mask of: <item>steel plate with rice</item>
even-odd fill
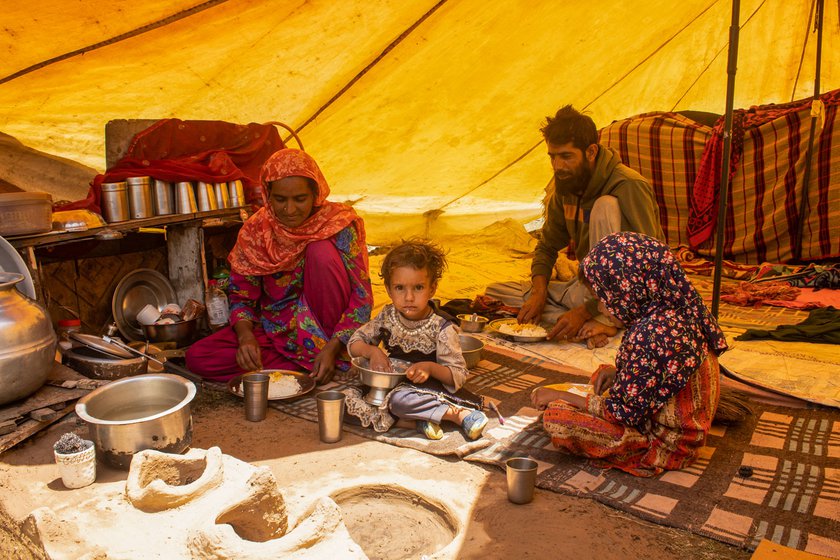
[[[499,319],[492,321],[488,324],[488,328],[495,334],[503,338],[517,342],[543,342],[547,341],[547,330],[541,326],[530,324],[519,324],[516,318],[508,318],[506,319]]]
[[[269,375],[269,389],[268,400],[281,400],[297,398],[311,391],[315,387],[316,383],[315,379],[304,373],[287,370],[263,370],[258,373],[264,373]],[[227,385],[230,392],[240,397],[244,397],[241,385],[241,374],[229,380]]]

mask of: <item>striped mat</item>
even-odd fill
[[[507,458],[527,455],[540,463],[537,484],[539,489],[589,498],[652,522],[679,528],[752,550],[763,538],[796,549],[840,559],[840,415],[830,409],[800,409],[754,404],[756,415],[735,426],[715,426],[699,460],[692,467],[651,478],[637,478],[616,470],[600,470],[579,458],[557,452],[542,429],[537,411],[530,407],[529,392],[536,386],[564,382],[585,382],[588,376],[584,371],[517,354],[507,349],[487,346],[481,363],[472,370],[466,387],[495,402],[506,421],[503,426],[492,412],[484,439],[468,443],[454,426],[445,426],[445,438],[430,442],[412,430],[394,428],[382,435],[362,426],[345,424],[346,431],[397,446],[407,447],[437,455],[454,455],[470,461],[502,467]],[[288,414],[318,422],[314,395],[291,401],[274,401],[270,405]],[[343,389],[357,382],[348,374],[324,388]]]

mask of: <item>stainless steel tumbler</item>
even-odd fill
[[[213,184],[199,181],[196,185],[196,199],[199,213],[218,209],[218,206],[213,189]]]
[[[345,406],[345,395],[339,391],[331,390],[321,392],[316,395],[320,440],[325,443],[334,443],[340,441],[342,436],[342,428]]]
[[[214,183],[213,186],[214,194],[218,208],[220,209],[229,208],[230,206],[230,199],[229,194],[228,187],[227,183]]]
[[[241,180],[235,180],[228,183],[230,198],[230,207],[235,208],[245,206],[246,204],[243,184]]]
[[[178,182],[175,186],[175,206],[177,214],[189,214],[197,212],[197,205],[195,195],[195,191],[191,182]]]
[[[538,463],[530,458],[517,457],[506,460],[507,491],[509,501],[515,504],[525,504],[530,503],[533,499]]]
[[[247,373],[242,375],[241,381],[244,398],[246,420],[251,421],[261,421],[266,418],[267,408],[267,402],[269,386],[269,375],[264,373]]]
[[[175,202],[171,183],[164,181],[155,179],[153,187],[154,211],[154,215],[168,215],[175,212]]]

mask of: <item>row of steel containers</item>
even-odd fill
[[[226,183],[188,182],[172,183],[148,177],[129,177],[123,182],[105,183],[101,184],[103,218],[109,223],[173,214],[187,214],[227,208],[246,206],[243,184],[240,179]]]

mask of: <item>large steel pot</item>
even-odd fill
[[[24,275],[17,273],[0,272],[0,405],[26,397],[38,390],[46,381],[54,361],[57,338],[48,314],[39,304],[20,293],[14,286],[24,280]]]
[[[145,449],[153,449],[164,452],[181,453],[190,446],[192,438],[192,422],[190,404],[196,394],[196,387],[192,382],[180,376],[168,374],[150,374],[121,379],[98,388],[79,400],[75,408],[77,415],[88,423],[90,438],[95,443],[99,457],[112,466],[127,469],[134,454]]]

